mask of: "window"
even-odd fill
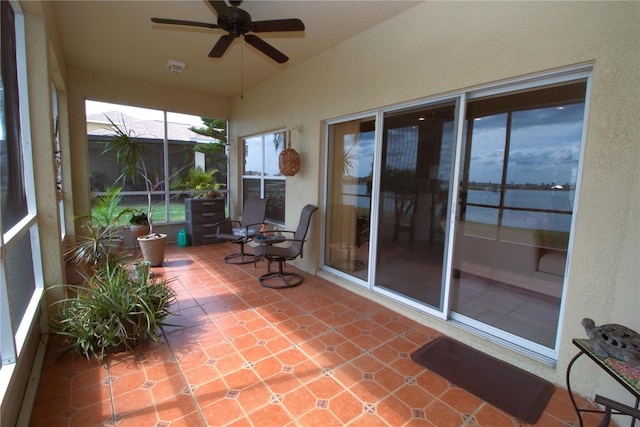
[[[26,73],[23,16],[15,10],[9,2],[1,1],[0,6],[1,10],[0,39],[1,67],[0,108],[0,203],[2,224],[0,276],[0,353],[3,367],[15,363],[19,356],[30,326],[37,313],[38,304],[42,291],[41,264],[36,216],[35,196],[33,192],[33,172],[28,111],[28,99],[26,91]]]
[[[557,358],[558,331],[578,183],[591,67],[581,67],[513,82],[387,108],[357,116],[327,122],[325,234],[323,268],[364,287],[438,317],[463,324],[487,336],[506,341],[551,360]]]
[[[91,188],[94,195],[103,194],[107,188],[118,182],[118,177],[122,170],[111,154],[103,155],[105,144],[114,134],[112,122],[117,126],[142,143],[145,154],[145,164],[149,175],[159,177],[152,180],[158,183],[152,193],[153,215],[153,223],[180,222],[185,220],[184,198],[190,194],[176,185],[180,179],[186,177],[189,167],[199,167],[204,171],[215,170],[213,177],[221,190],[225,190],[227,178],[225,146],[226,132],[226,123],[222,121],[175,113],[93,101],[86,102],[89,161]],[[143,209],[146,205],[146,192],[144,183],[127,180],[123,187],[123,206]]]
[[[281,173],[278,166],[279,154],[284,150],[286,143],[286,131],[278,131],[245,138],[243,142],[244,163],[243,168],[243,201],[250,197],[270,199],[266,217],[267,221],[283,225],[285,221],[285,201],[286,179]]]

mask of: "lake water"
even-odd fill
[[[504,209],[502,225],[512,227],[569,232],[570,228],[574,191],[550,190],[507,189],[505,193],[505,206],[523,209],[538,209],[564,211],[567,213],[552,213]],[[370,206],[370,198],[367,194],[367,184],[351,184],[342,186],[345,192],[342,202],[347,205],[351,205],[363,210],[368,210]],[[499,210],[495,208],[487,208],[467,205],[465,220],[469,221],[487,224],[497,224]],[[494,206],[498,207],[500,200],[500,192],[477,190],[468,190],[467,203]],[[394,212],[394,197],[385,197],[383,200],[385,212]]]

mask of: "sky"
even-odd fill
[[[568,105],[560,109],[556,107],[522,111],[513,113],[506,183],[527,184],[553,183],[558,184],[575,183],[581,142],[584,106],[582,103]],[[500,183],[501,179],[506,137],[506,113],[474,120],[473,140],[469,173],[469,181]]]
[[[582,136],[584,104],[578,103],[564,106],[518,111],[513,111],[506,182],[520,184],[575,184]],[[483,183],[500,183],[502,178],[506,140],[506,131],[507,113],[483,117],[474,121],[469,181]],[[370,174],[372,165],[374,149],[374,132],[361,133],[357,145],[350,141],[345,141],[345,149],[351,149],[350,154],[361,160],[357,165],[358,169],[350,173],[357,177],[364,177]],[[418,141],[405,131],[397,135],[399,144],[388,155],[387,164],[397,167],[416,167],[406,155],[416,152]],[[450,160],[441,158],[439,179],[448,179]],[[451,155],[450,147],[453,135],[453,130],[450,126],[442,132],[450,138],[443,140],[443,147],[449,148],[444,154]]]

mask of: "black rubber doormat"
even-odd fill
[[[534,424],[539,418],[551,397],[555,389],[553,384],[523,370],[480,352],[466,345],[446,337],[441,336],[431,341],[411,355],[412,360],[432,371],[483,400],[529,424]]]

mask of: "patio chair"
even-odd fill
[[[269,272],[259,277],[259,283],[263,286],[270,288],[277,289],[292,287],[296,286],[303,282],[303,276],[297,273],[283,270],[283,266],[286,261],[290,261],[303,256],[303,249],[311,218],[313,214],[318,208],[312,205],[306,205],[302,210],[296,231],[282,231],[279,233],[289,233],[294,234],[292,238],[277,239],[279,243],[289,243],[289,246],[277,246],[272,244],[268,244],[268,240],[263,240],[263,244],[257,248],[257,253],[267,259]],[[273,272],[270,271],[271,262],[278,262],[278,272]]]
[[[229,220],[216,223],[217,228],[216,237],[227,240],[240,245],[240,252],[231,254],[225,257],[225,262],[232,264],[245,264],[254,262],[256,255],[245,253],[245,244],[253,240],[254,236],[258,235],[264,223],[268,203],[270,199],[264,199],[250,198],[245,201],[241,221],[237,220]],[[231,229],[232,233],[220,233],[221,227],[224,231]]]

